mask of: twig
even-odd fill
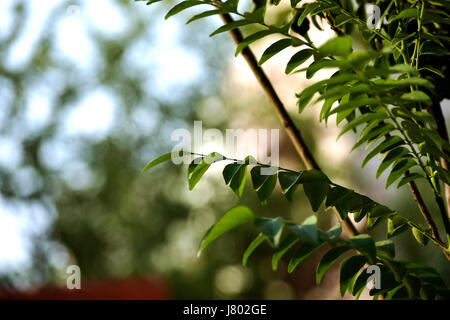
[[[299,130],[295,125],[275,90],[271,82],[263,71],[258,65],[258,63],[251,49],[247,45],[241,52],[255,76],[272,103],[279,118],[289,137],[306,168],[310,170],[312,169],[321,170],[314,157],[305,142]],[[337,218],[350,237],[360,234],[349,218],[343,220],[337,210],[334,208]],[[239,29],[237,28],[229,31],[234,41],[238,45],[243,40],[243,36]],[[221,14],[221,17],[225,24],[231,23],[235,20],[228,14]]]

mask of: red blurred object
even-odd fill
[[[81,282],[81,289],[74,289],[70,290],[63,286],[47,286],[34,290],[26,292],[12,292],[0,291],[0,300],[166,300],[170,298],[169,289],[167,284],[163,279],[156,277],[144,277],[140,278],[113,279],[84,281]]]

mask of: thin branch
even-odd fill
[[[275,90],[271,82],[263,71],[258,65],[258,63],[251,49],[247,46],[241,52],[255,76],[272,103],[279,118],[289,137],[306,168],[311,170],[312,169],[321,170],[314,157],[305,142],[299,130],[295,125]],[[335,208],[334,210],[339,221],[350,237],[360,234],[349,218],[343,220],[340,215]],[[243,39],[243,35],[238,28],[229,31],[234,41],[238,45]],[[235,20],[228,14],[221,14],[221,17],[225,24],[231,23]]]

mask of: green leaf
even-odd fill
[[[262,175],[261,172],[262,168],[270,169],[268,168],[270,167],[256,166],[251,169],[251,175],[254,188],[260,201],[264,206],[267,202],[275,187],[277,179],[277,174],[269,175]]]
[[[315,182],[308,182],[303,184],[305,194],[308,198],[311,205],[313,211],[316,212],[319,208],[321,204],[326,197],[329,189],[329,187],[328,183],[327,183],[319,181]]]
[[[387,228],[388,232],[387,233],[388,238],[391,238],[407,230],[409,227],[404,218],[398,214],[394,214],[388,219]]]
[[[346,240],[347,243],[361,253],[367,256],[369,260],[369,262],[373,262],[376,261],[376,248],[373,240],[369,235],[365,234],[362,234],[355,236]]]
[[[244,252],[242,261],[242,265],[245,267],[250,256],[259,245],[265,240],[265,237],[261,232],[249,245],[245,252]]]
[[[335,60],[323,59],[325,60],[316,61],[309,65],[307,69],[306,70],[306,77],[307,79],[311,79],[318,70],[329,68],[340,68],[344,69],[349,67],[350,66],[348,62],[339,60]]]
[[[192,190],[210,166],[210,164],[205,161],[204,157],[199,157],[201,158],[197,158],[192,161],[188,168],[188,180],[189,190]]]
[[[334,206],[338,211],[342,219],[346,220],[349,210],[350,206],[349,201],[351,195],[352,195],[353,191],[340,186],[337,186],[329,189],[326,200],[325,205],[328,208]]]
[[[220,27],[210,34],[210,37],[225,32],[244,26],[255,23],[255,22],[247,20],[237,20],[230,23],[228,23]]]
[[[323,55],[328,56],[338,56],[347,57],[350,52],[352,48],[352,44],[351,37],[349,36],[345,36],[341,37],[336,37],[329,40],[319,47],[319,50]]]
[[[235,193],[239,197],[241,197],[244,189],[247,175],[247,164],[238,162],[239,163],[235,163],[229,164],[225,167],[223,171],[223,175],[225,182]]]
[[[166,14],[165,19],[167,19],[172,16],[188,8],[198,5],[205,4],[205,2],[196,0],[186,0],[188,1],[184,1],[176,5],[171,9],[170,9],[168,13]]]
[[[300,173],[295,172],[279,171],[278,175],[278,179],[281,187],[282,192],[286,197],[289,201],[292,201],[292,196],[298,186],[298,181],[303,172],[298,172]]]
[[[180,156],[180,157],[184,155],[184,152],[182,151],[178,152],[172,152],[164,154],[148,163],[144,169],[143,168],[142,173],[144,173],[157,165],[168,161],[172,159],[172,155],[176,156],[176,155]]]
[[[322,245],[320,244],[312,244],[309,242],[303,242],[298,249],[291,260],[288,266],[288,273],[292,273],[301,261],[302,261],[315,251],[317,249]]]
[[[389,71],[396,73],[397,72],[404,73],[408,73],[412,75],[417,75],[418,73],[417,69],[416,69],[408,64],[396,64],[398,65],[391,66],[389,69]]]
[[[202,239],[199,250],[199,254],[212,242],[219,237],[225,233],[242,224],[250,222],[257,218],[255,214],[248,208],[244,206],[238,206],[231,209],[225,213],[223,217],[210,228]]]
[[[331,182],[327,176],[322,172],[318,170],[313,169],[311,170],[307,170],[303,172],[298,181],[299,183],[318,182],[325,182],[329,184],[331,183]]]
[[[367,163],[369,161],[375,156],[380,153],[382,153],[386,152],[395,147],[399,145],[404,144],[403,139],[397,136],[390,136],[390,137],[381,143],[370,152],[364,159],[362,163],[362,167],[364,167]]]
[[[362,270],[359,275],[354,282],[352,290],[352,295],[356,296],[360,297],[359,296],[367,285],[368,278],[372,275],[371,274],[367,272],[367,268],[366,268]]]
[[[423,232],[419,229],[414,227],[413,226],[411,230],[413,235],[417,242],[423,246],[425,246],[428,244],[429,240],[429,238],[423,234]],[[430,233],[429,231],[426,233]]]
[[[301,224],[289,225],[285,227],[301,240],[315,245],[319,244],[319,241],[317,225],[317,217],[313,215],[309,217]]]
[[[278,265],[279,261],[290,248],[297,243],[297,242],[301,240],[296,236],[292,234],[291,234],[281,243],[277,250],[274,254],[272,258],[272,268],[274,271],[277,270]]]
[[[375,243],[376,249],[382,251],[386,253],[391,257],[393,258],[395,255],[395,246],[392,240],[381,240],[383,241],[378,241]]]
[[[378,179],[385,170],[394,162],[404,157],[409,154],[409,149],[402,147],[401,147],[390,150],[381,163],[376,173],[376,178]]]
[[[399,183],[398,182],[397,188],[399,188],[405,184],[409,183],[409,182],[422,178],[426,178],[422,175],[417,173],[410,173],[410,174],[402,178]]]
[[[421,91],[412,91],[414,92],[404,93],[401,97],[402,99],[415,102],[422,102],[427,104],[430,105],[432,104],[431,98],[425,93]]]
[[[331,249],[325,254],[318,265],[316,275],[316,281],[317,285],[320,285],[321,280],[326,271],[327,271],[338,258],[346,252],[351,249],[350,247],[346,246],[340,246]]]
[[[269,46],[264,52],[258,64],[259,66],[261,65],[275,55],[293,44],[291,39],[282,39],[278,41]]]
[[[186,23],[187,24],[188,24],[197,20],[214,15],[226,13],[226,11],[224,10],[209,10],[196,15],[189,19]]]
[[[319,230],[319,236],[320,240],[325,241],[331,244],[332,245],[336,245],[337,241],[338,241],[341,234],[342,233],[342,229],[340,225],[338,224],[325,232]]]
[[[339,134],[338,138],[348,131],[355,129],[359,125],[371,121],[376,120],[380,121],[386,119],[387,117],[386,113],[382,112],[378,112],[374,113],[368,113],[357,117],[353,120],[347,123],[343,128]],[[363,136],[360,136],[357,142],[353,148],[354,149],[366,141],[371,139],[384,133],[393,132],[394,126],[390,124],[386,124],[375,130],[371,131],[367,134]]]
[[[347,111],[352,111],[360,107],[370,105],[375,105],[379,102],[374,98],[369,98],[364,94],[361,95],[345,103],[340,104],[335,108],[329,112],[329,115],[340,112]]]
[[[252,43],[262,38],[274,33],[274,31],[270,30],[261,30],[263,31],[259,31],[245,38],[241,41],[237,47],[235,52],[235,56],[239,56],[238,55],[241,51]]]
[[[313,49],[305,49],[298,52],[292,56],[288,63],[286,67],[285,72],[287,74],[291,73],[294,69],[301,65],[305,62],[311,57],[313,53]]]
[[[276,247],[279,245],[280,240],[284,225],[283,218],[279,217],[271,219],[268,218],[258,219],[255,221],[255,225],[264,235],[267,239],[271,246]]]
[[[359,270],[364,266],[367,261],[366,257],[360,255],[356,255],[346,259],[341,263],[340,268],[340,293],[343,297],[346,291],[352,292],[354,283]]]
[[[386,189],[399,178],[409,169],[412,167],[417,165],[417,164],[414,160],[410,159],[403,159],[405,160],[401,160],[395,164],[392,170],[387,179],[386,184]]]
[[[418,9],[414,8],[410,8],[408,9],[402,10],[399,14],[392,17],[388,20],[388,24],[392,23],[394,21],[401,19],[413,18],[417,18],[419,17],[419,13]]]

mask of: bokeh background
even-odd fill
[[[337,268],[327,273],[321,286],[315,286],[315,266],[323,254],[323,250],[312,255],[291,274],[286,273],[286,259],[277,272],[271,270],[271,250],[266,243],[256,251],[245,268],[240,265],[242,254],[257,232],[252,226],[243,226],[213,243],[198,259],[196,253],[201,236],[225,211],[238,204],[245,204],[262,216],[282,216],[300,222],[313,212],[300,191],[293,203],[287,203],[277,187],[267,206],[260,206],[249,182],[241,201],[224,185],[220,165],[209,171],[193,191],[188,191],[185,165],[164,164],[145,174],[140,171],[149,160],[169,151],[175,144],[170,138],[173,131],[179,128],[191,129],[195,120],[203,120],[203,129],[250,128],[280,129],[280,164],[296,170],[303,168],[264,94],[241,58],[234,58],[234,45],[227,33],[209,39],[208,34],[221,25],[219,17],[211,17],[186,25],[185,21],[200,9],[193,8],[167,20],[163,17],[174,2],[166,1],[151,6],[129,0],[64,1],[1,0],[0,5],[0,291],[10,293],[33,290],[45,286],[65,286],[67,265],[77,264],[81,268],[82,282],[119,280],[154,277],[164,282],[171,298],[210,299],[339,299]],[[378,160],[372,160],[364,170],[359,167],[365,150],[350,151],[355,137],[351,132],[336,142],[338,130],[332,120],[328,125],[318,122],[318,108],[310,107],[300,116],[296,114],[295,94],[308,84],[302,74],[284,76],[284,67],[293,52],[287,50],[265,63],[264,68],[327,174],[335,180],[422,222],[408,188],[384,190],[386,175],[374,180]],[[436,268],[449,284],[450,274],[447,263],[435,246],[419,247],[409,233],[396,237],[397,257],[427,263]],[[283,21],[290,5],[284,2],[277,10],[269,10],[267,19],[275,23]],[[320,226],[327,228],[336,223],[333,213],[322,210],[318,214]],[[314,42],[323,42],[334,34],[324,26],[324,31],[312,30],[311,37]],[[276,37],[252,46],[258,57]],[[377,239],[385,238],[385,228],[381,227],[373,234]],[[331,75],[323,72],[317,78]],[[252,5],[244,0],[243,7]]]

